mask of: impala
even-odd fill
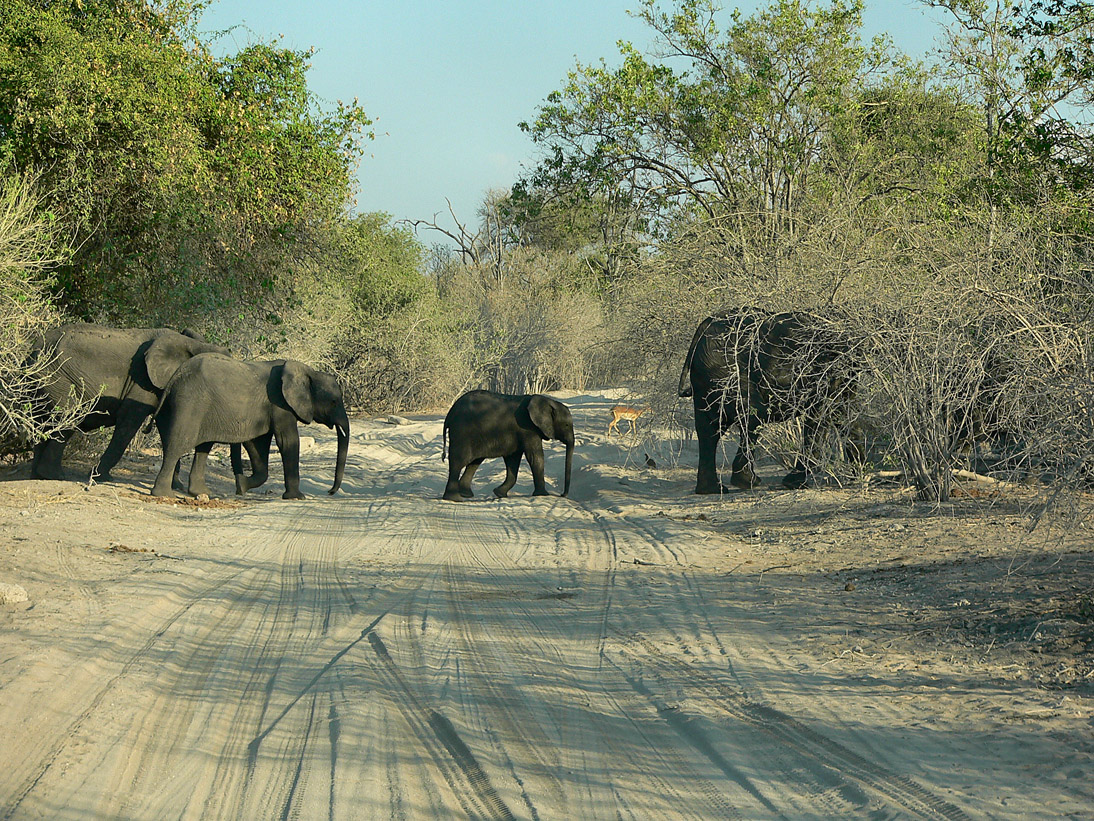
[[[631,426],[630,433],[636,433],[636,420],[650,409],[647,408],[639,409],[632,407],[620,405],[615,405],[610,410],[613,418],[609,424],[607,434],[610,437],[613,428],[618,432],[618,424],[620,420],[625,420],[629,421]]]

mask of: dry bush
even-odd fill
[[[1041,214],[1018,213],[995,223],[989,244],[984,225],[974,219],[941,221],[888,219],[880,230],[862,214],[834,210],[798,234],[772,237],[747,229],[748,219],[735,217],[695,225],[634,269],[614,300],[613,335],[623,341],[611,366],[639,402],[653,407],[652,429],[674,426],[686,432],[692,425],[690,404],[677,399],[678,380],[690,339],[699,321],[721,309],[747,307],[770,311],[807,311],[826,326],[826,333],[852,349],[859,368],[858,403],[862,424],[870,427],[875,464],[900,466],[924,499],[946,500],[955,467],[985,468],[975,455],[985,441],[1001,451],[995,461],[1011,477],[1048,465],[1055,476],[1079,475],[1089,463],[1093,441],[1089,320],[1077,307],[1090,304],[1090,277],[1066,248],[1078,240],[1055,237]],[[795,460],[800,422],[766,429],[764,439],[788,465]]]
[[[1013,358],[1006,364],[1007,389],[996,402],[997,412],[1016,445],[1022,468],[1065,487],[1087,486],[1094,475],[1094,314],[1094,291],[1088,278],[1070,280],[1068,298],[1062,307],[1055,299],[1032,301],[1025,294],[991,292],[984,295],[1007,326],[1015,344]]]
[[[907,262],[900,268],[875,274],[875,286],[851,304],[855,333],[865,341],[865,405],[877,430],[888,437],[890,451],[925,500],[945,501],[949,496],[954,468],[970,466],[979,471],[996,470],[1005,478],[1017,478],[1052,465],[1058,479],[1075,469],[1094,442],[1083,419],[1092,373],[1081,352],[1087,321],[1075,308],[1085,300],[1075,278],[1061,290],[1061,274],[1075,267],[1068,240],[1054,233],[1052,215],[1017,211],[994,223],[991,243],[984,224],[923,225],[903,232],[896,244]],[[991,461],[980,458],[979,450],[990,445],[996,453]]]
[[[60,429],[70,427],[86,414],[93,401],[68,403],[52,417],[43,416],[37,402],[44,384],[52,378],[59,364],[48,350],[31,357],[32,346],[42,332],[61,319],[50,303],[49,283],[43,272],[55,263],[55,239],[51,225],[37,214],[39,199],[34,180],[24,177],[9,177],[0,183],[0,453],[9,454],[23,451]]]
[[[461,331],[473,353],[474,385],[505,393],[535,393],[563,388],[584,390],[596,380],[595,359],[603,334],[603,310],[599,298],[583,288],[582,262],[572,255],[526,248],[506,249],[503,259],[476,264],[450,265],[440,275],[442,299],[463,324]]]
[[[401,312],[374,317],[365,329],[347,334],[347,350],[352,351],[349,358],[336,362],[334,369],[339,373],[348,395],[354,403],[373,410],[397,413],[409,410],[435,409],[447,406],[466,386],[470,378],[469,356],[453,333],[449,322],[437,313],[433,305],[416,305]]]
[[[298,282],[300,307],[288,313],[283,342],[278,346],[278,355],[304,361],[322,370],[337,374],[350,407],[376,413],[393,413],[442,407],[465,388],[471,379],[470,353],[432,292],[397,308],[370,310],[354,304],[342,282],[309,275]]]
[[[973,303],[945,289],[929,295],[923,294],[900,305],[859,307],[853,315],[854,331],[862,341],[862,402],[874,429],[886,438],[888,451],[924,499],[940,501],[948,499],[954,471],[967,449],[976,445],[984,435],[985,420],[992,416],[989,375],[993,345],[970,332],[976,317]]]

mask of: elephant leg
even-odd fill
[[[49,480],[63,480],[62,461],[63,452],[67,443],[74,434],[76,430],[67,430],[58,433],[35,446],[33,451],[34,455],[31,470],[31,478]]]
[[[761,484],[762,480],[754,472],[754,463],[752,447],[755,432],[759,425],[759,421],[753,416],[749,416],[746,421],[739,421],[739,426],[741,433],[738,449],[732,465],[731,484],[736,487],[744,489],[751,489]]]
[[[151,410],[147,404],[126,400],[121,403],[115,416],[115,423],[109,444],[100,458],[95,471],[95,479],[100,482],[112,481],[111,471],[116,465],[148,416]]]
[[[503,483],[492,490],[497,498],[505,498],[516,482],[520,463],[523,453],[519,450],[504,457],[504,461],[506,469],[506,478]]]
[[[241,496],[248,490],[260,486],[268,480],[269,453],[273,435],[272,430],[242,444],[247,451],[251,464],[252,475],[248,477],[243,474],[241,458],[238,465],[233,461],[233,470],[236,482],[236,493]]]
[[[471,486],[472,480],[477,470],[485,459],[481,458],[467,464],[459,481],[458,486],[458,492],[464,498],[472,498],[474,495]]]
[[[811,415],[806,415],[803,421],[802,449],[791,471],[786,475],[782,481],[783,486],[790,489],[799,489],[805,487],[809,477],[811,457],[815,446],[819,425],[819,421]]]
[[[284,471],[285,491],[282,495],[282,499],[302,499],[306,496],[299,490],[299,456],[300,452],[299,437],[296,420],[278,426],[274,425],[274,434],[282,459]]]
[[[808,481],[809,471],[804,458],[799,456],[799,457],[791,471],[786,475],[782,481],[783,486],[789,489],[799,489],[805,487]]]
[[[867,447],[865,432],[858,425],[854,425],[851,430],[847,435],[843,445],[844,459],[861,468],[866,463]]]
[[[541,439],[535,438],[526,446],[525,454],[531,470],[534,485],[533,496],[543,496],[550,495],[545,485],[544,473],[545,469],[544,458]],[[517,461],[519,465],[519,455]]]
[[[264,449],[260,441],[263,437],[256,440],[249,440],[241,444],[247,452],[252,472],[248,482],[248,488],[259,487],[268,480],[268,461],[270,437],[266,435]]]
[[[243,474],[242,457],[242,448],[240,443],[230,443],[230,463],[233,475],[237,477]],[[238,482],[237,487],[238,490]]]
[[[206,483],[205,476],[208,456],[213,443],[199,444],[195,449],[188,482],[188,491],[191,496],[211,495]]]
[[[173,436],[164,436],[164,432],[161,428],[161,439],[164,443],[163,450],[163,461],[151,491],[151,495],[162,497],[181,497],[185,494],[172,487],[172,479],[176,477],[180,460],[185,455],[189,448],[178,443]]]
[[[451,501],[463,501],[464,497],[461,492],[460,481],[460,474],[466,464],[461,459],[455,458],[451,452],[449,454],[449,474],[445,489],[442,498]]]
[[[695,424],[699,454],[696,488],[695,494],[715,494],[727,492],[728,488],[724,487],[719,480],[716,463],[718,445],[723,431],[721,423],[719,405],[715,402],[708,402],[706,397],[696,395],[693,399]]]

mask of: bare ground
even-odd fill
[[[901,488],[765,490],[716,498],[692,496],[694,455],[685,450],[680,467],[638,468],[626,438],[604,439],[612,394],[571,396],[579,434],[572,499],[532,498],[526,470],[509,500],[494,500],[489,491],[503,473],[501,462],[483,464],[471,503],[441,502],[440,417],[414,417],[405,425],[357,419],[344,492],[328,498],[335,443],[325,428],[307,428],[302,502],[282,502],[279,476],[241,502],[233,498],[225,464],[210,467],[219,499],[165,504],[146,495],[159,461],[149,452],[132,455],[109,487],[75,482],[88,468],[76,462],[68,482],[29,482],[25,464],[0,472],[0,581],[25,587],[30,601],[0,607],[0,818],[832,818],[992,818],[1089,817],[1094,806],[1094,550],[1082,520],[1059,513],[1031,530],[1036,491],[1020,487],[939,507],[919,506]],[[557,480],[562,459],[560,448],[548,453],[548,473]]]

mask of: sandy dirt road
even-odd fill
[[[687,496],[693,469],[630,469],[619,439],[605,440],[608,397],[571,397],[578,428],[573,499],[531,498],[526,466],[510,499],[492,499],[504,467],[487,462],[476,477],[476,500],[460,504],[441,502],[440,420],[432,416],[401,425],[356,421],[343,494],[326,496],[334,461],[334,437],[315,427],[303,460],[305,501],[283,502],[277,473],[272,494],[202,506],[155,503],[146,496],[156,463],[131,459],[129,478],[109,487],[22,481],[17,468],[0,485],[0,579],[25,586],[31,602],[0,608],[0,819],[422,819],[1003,818],[1090,817],[1094,802],[1089,686],[1064,691],[1041,688],[992,660],[960,664],[946,648],[891,643],[883,658],[880,637],[912,620],[882,580],[855,598],[833,568],[859,555],[858,569],[892,560],[912,534],[877,519],[877,501],[773,491],[721,501]],[[1071,546],[1056,559],[1087,568],[1085,550]],[[549,479],[560,479],[560,448],[547,454]],[[1011,527],[1001,513],[996,537]]]

